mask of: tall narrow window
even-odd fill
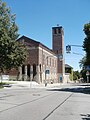
[[[54,68],[54,59],[52,59],[52,65]]]
[[[60,34],[61,33],[61,29],[59,27],[58,29],[58,33]]]
[[[41,63],[40,65],[40,73],[41,71]]]
[[[25,74],[25,65],[23,65],[22,68],[22,74]]]
[[[50,59],[50,67],[51,65],[51,57]]]
[[[33,79],[37,73],[36,72],[36,64],[33,64]]]
[[[47,66],[48,64],[48,56],[47,58]]]
[[[45,62],[45,55],[43,55],[43,62],[42,60],[44,66]]]
[[[57,29],[54,29],[54,34],[57,34]]]
[[[30,76],[30,64],[28,64],[27,67],[27,74],[29,78]]]

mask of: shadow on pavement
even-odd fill
[[[85,88],[78,87],[75,87],[71,88],[62,88],[50,89],[47,91],[58,91],[71,92],[79,93],[90,94],[90,87],[83,87]]]
[[[90,120],[90,114],[85,114],[87,115],[81,114],[82,118],[82,120]]]
[[[90,86],[90,84],[77,84],[77,86]]]

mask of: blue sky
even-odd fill
[[[75,69],[73,70],[80,70],[79,65],[79,63],[78,63],[82,58],[84,54],[84,50],[83,52],[82,48],[76,47],[71,47],[72,51],[71,50],[71,54],[66,54],[66,45],[70,44],[71,45],[82,45],[85,37],[83,30],[84,24],[88,23],[90,20],[90,0],[2,0],[5,1],[7,4],[11,9],[11,13],[15,13],[16,15],[16,22],[19,28],[19,32],[21,36],[24,35],[31,38],[36,40],[44,44],[50,48],[52,48],[52,27],[54,27],[58,24],[64,28],[64,36],[65,62],[66,63],[70,65]],[[83,54],[81,55],[77,55],[72,53],[74,52],[75,53]]]

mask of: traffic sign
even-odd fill
[[[90,74],[90,72],[88,70],[86,73],[86,76],[89,76]]]
[[[89,64],[86,68],[86,70],[90,70],[90,66]]]
[[[68,45],[66,47],[66,52],[69,53],[70,53],[71,49],[71,47],[72,46]]]

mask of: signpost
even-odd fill
[[[68,45],[66,47],[66,52],[69,53],[71,52],[71,47],[72,46]]]
[[[71,46],[78,47],[83,47],[80,45],[67,45],[66,48],[66,53],[70,53],[71,51]]]
[[[9,81],[9,75],[2,75],[2,80],[5,81]]]
[[[90,66],[89,64],[86,68],[86,70],[90,71]]]
[[[88,70],[86,73],[87,79],[87,83],[89,83],[89,76],[90,74]]]
[[[62,75],[60,75],[60,83],[62,83]]]

